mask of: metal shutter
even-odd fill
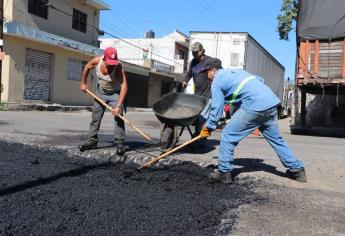
[[[24,87],[24,100],[38,100],[49,101],[50,97],[50,82],[52,75],[52,62],[53,54],[45,52],[28,48],[27,47],[25,55],[25,69],[24,76],[25,74]]]

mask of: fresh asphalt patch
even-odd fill
[[[243,178],[230,185],[210,183],[207,177],[210,171],[190,162],[175,165],[168,168],[156,169],[151,169],[139,172],[127,166],[103,160],[87,159],[81,157],[68,155],[65,151],[51,151],[25,145],[5,142],[0,142],[0,235],[59,235],[64,234],[79,235],[223,235],[229,234],[237,223],[239,206],[266,201],[262,196],[252,191],[257,181],[251,178]]]

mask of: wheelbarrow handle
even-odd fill
[[[164,158],[174,152],[175,152],[180,149],[192,143],[201,138],[201,135],[198,135],[192,139],[180,145],[161,155],[150,161],[146,163],[137,169],[141,169],[150,167],[152,164],[158,161],[163,158]]]
[[[151,138],[141,131],[135,126],[125,118],[119,114],[117,116],[121,119],[136,131],[148,140],[153,143],[155,142],[151,139]],[[107,104],[96,95],[90,91],[91,90],[86,89],[86,92],[99,102],[104,106],[111,111],[113,110],[113,108]]]

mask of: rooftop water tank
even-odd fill
[[[145,38],[154,38],[155,36],[155,34],[153,30],[150,30],[145,33]]]

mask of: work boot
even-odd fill
[[[217,170],[214,171],[214,172],[209,175],[209,179],[212,181],[220,182],[226,184],[228,184],[232,182],[232,179],[231,172],[224,172]]]
[[[95,141],[89,140],[84,144],[79,146],[79,149],[82,153],[83,152],[87,150],[95,149],[97,147],[97,143],[99,142]]]
[[[116,152],[117,155],[122,156],[125,154],[125,151],[123,143],[117,143],[117,147]]]
[[[288,169],[286,172],[287,176],[291,179],[293,179],[299,182],[306,182],[307,180],[306,173],[304,168],[300,168],[302,169]]]

